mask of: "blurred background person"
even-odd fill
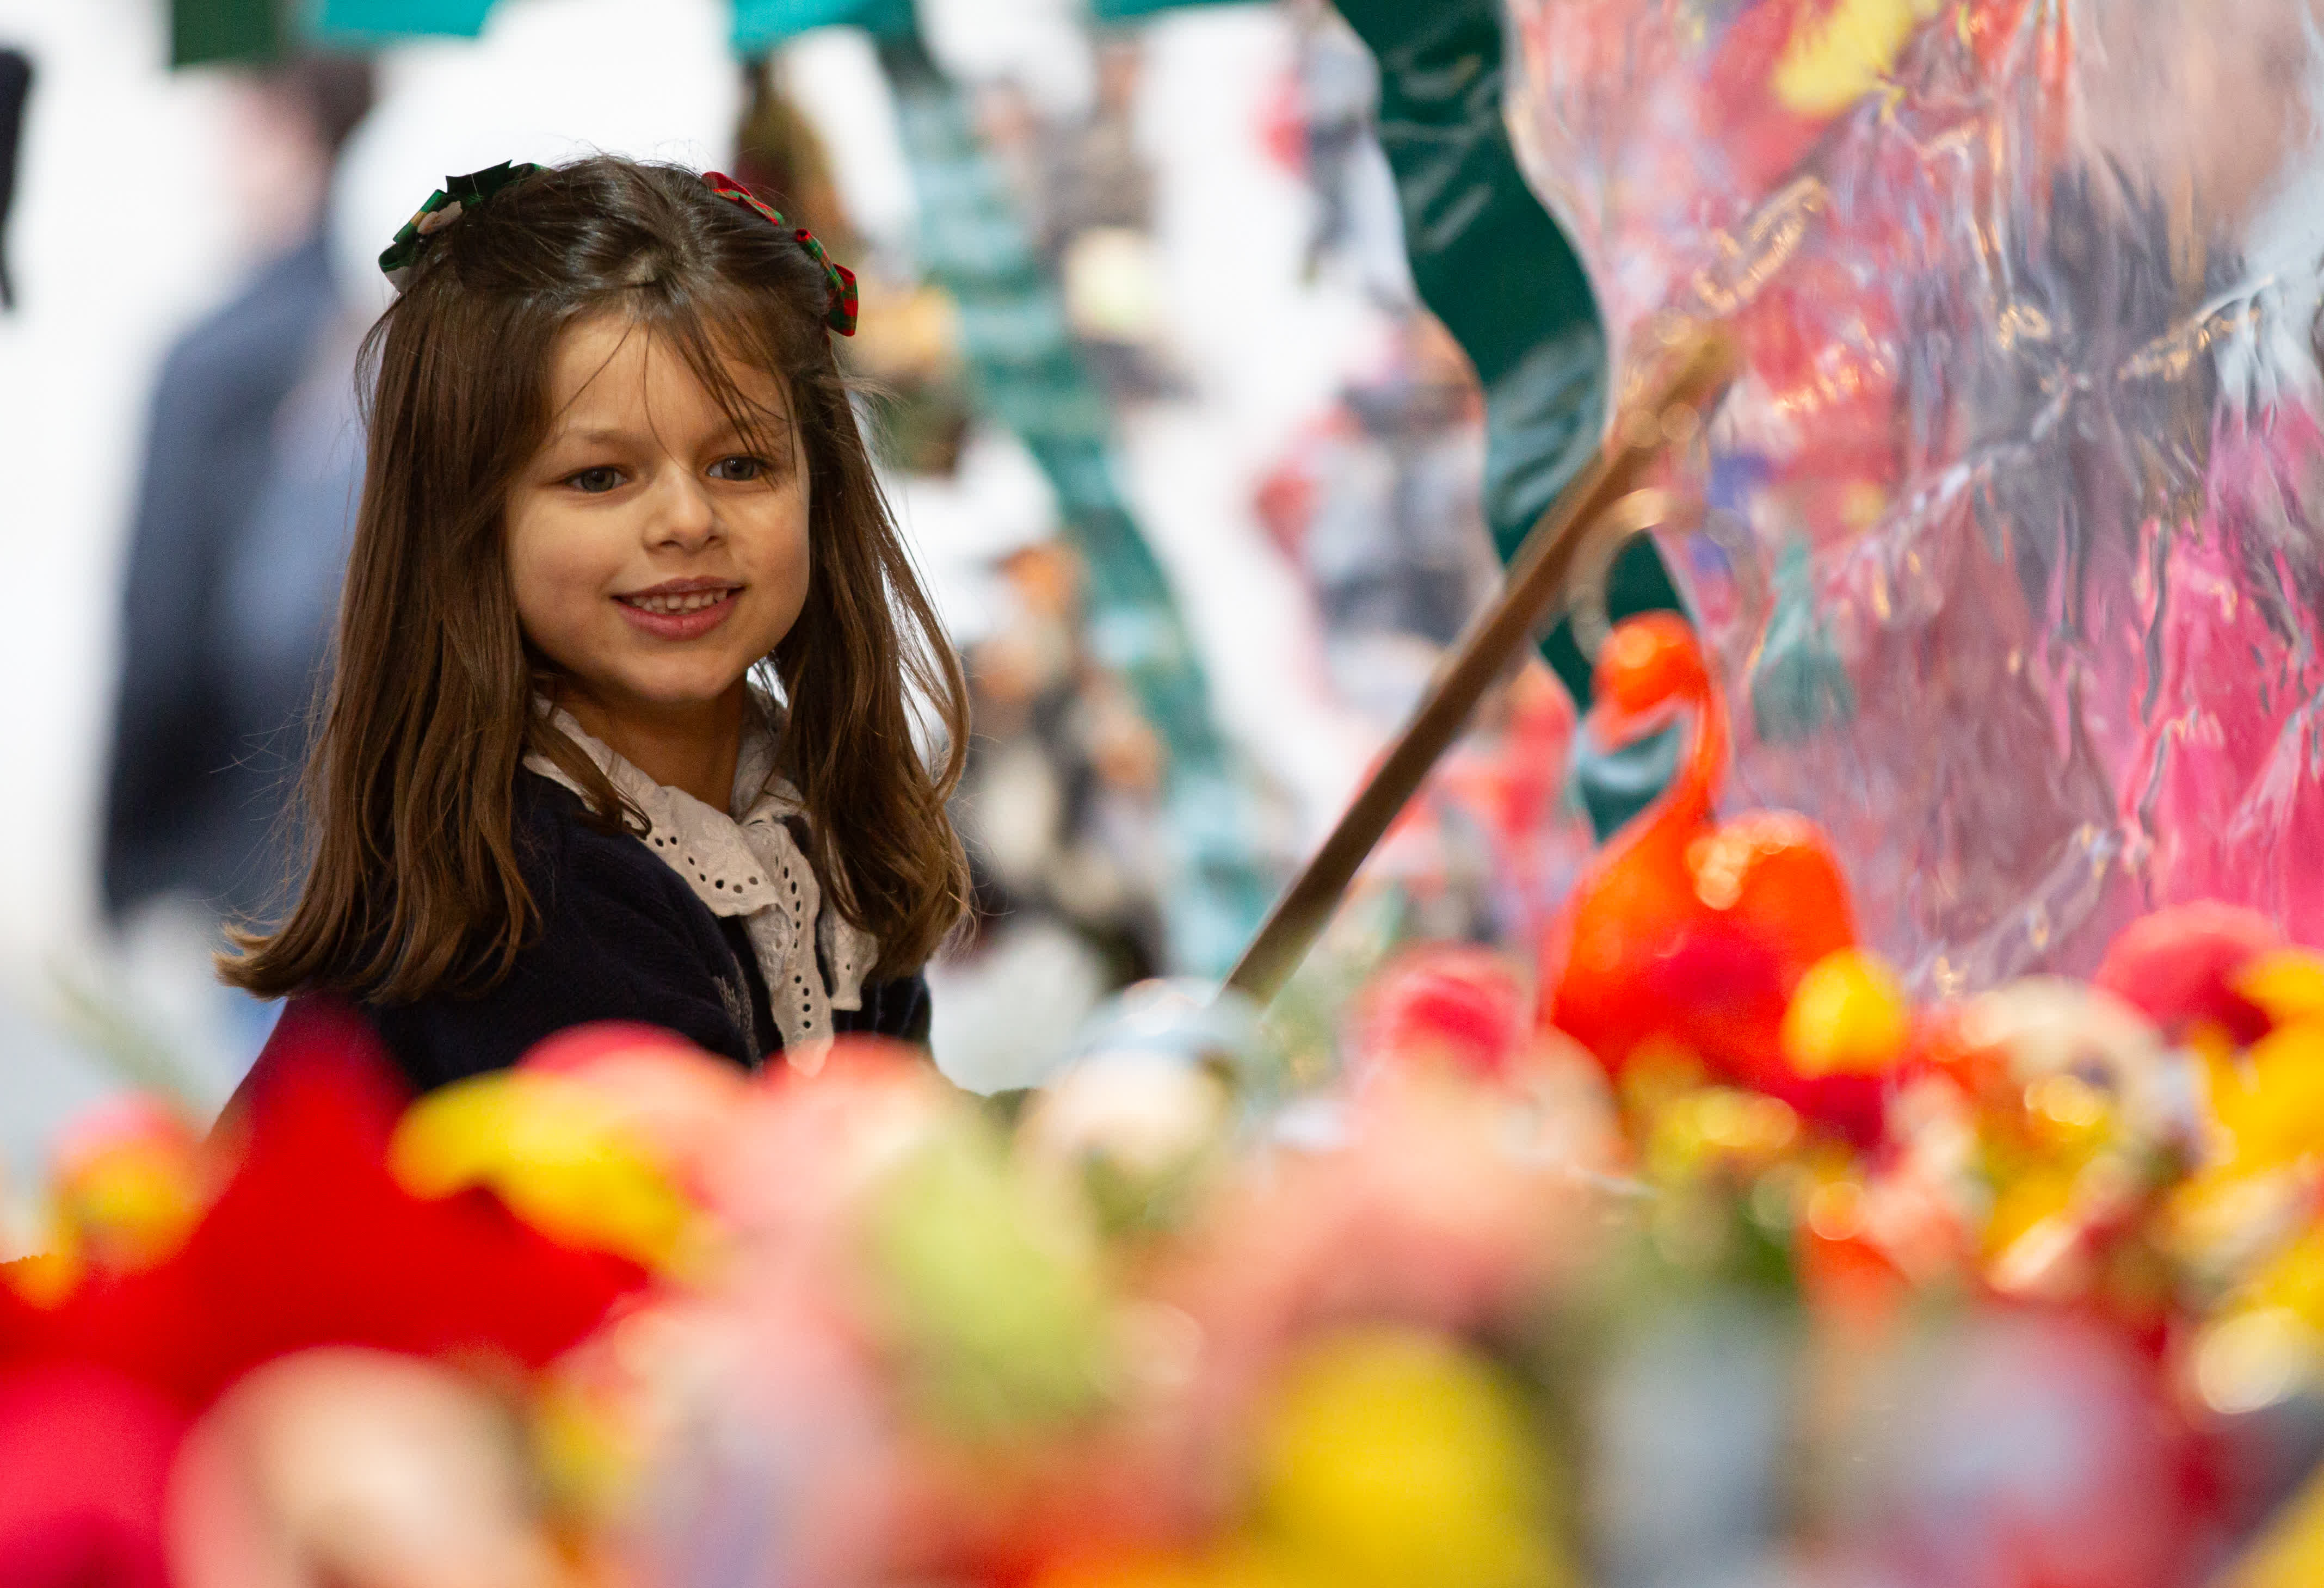
[[[205,964],[222,919],[264,919],[289,869],[287,806],[304,757],[306,712],[326,656],[362,459],[351,389],[357,326],[346,309],[327,241],[327,196],[339,152],[372,106],[372,67],[360,58],[316,55],[254,75],[240,86],[230,118],[230,155],[240,219],[261,262],[239,291],[171,347],[154,390],[124,573],[120,655],[102,833],[103,904],[139,958],[176,953]],[[259,1005],[230,999],[221,1040],[246,1059],[267,1020]]]
[[[1410,309],[1397,322],[1388,366],[1350,386],[1261,483],[1256,496],[1260,517],[1310,583],[1322,618],[1332,680],[1343,698],[1388,732],[1397,724],[1498,577],[1479,495],[1484,443],[1482,395],[1458,347],[1432,316]]]
[[[0,309],[13,308],[14,300],[14,284],[8,268],[5,243],[9,211],[12,207],[24,114],[34,74],[29,57],[19,50],[0,48]]]
[[[1084,569],[1072,548],[1051,537],[1004,552],[994,560],[994,624],[967,652],[975,734],[954,813],[970,851],[973,887],[970,921],[953,951],[929,972],[940,1011],[935,1039],[948,1074],[977,1089],[1000,1090],[1038,1082],[1065,1059],[1083,1023],[1108,994],[1167,969],[1159,897],[1165,868],[1162,790],[1167,755],[1122,681],[1091,657],[1079,596]]]
[[[1416,296],[1402,249],[1402,226],[1394,179],[1378,142],[1379,68],[1370,50],[1325,0],[1289,0],[1284,8],[1295,29],[1295,57],[1270,134],[1279,155],[1302,170],[1314,201],[1305,265],[1310,280],[1331,266],[1344,271],[1370,298],[1392,312],[1409,311]]]

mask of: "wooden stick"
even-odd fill
[[[1700,328],[1671,347],[1651,373],[1642,399],[1628,405],[1600,454],[1536,524],[1512,561],[1502,593],[1473,620],[1392,748],[1243,954],[1224,986],[1263,1006],[1273,999],[1312,947],[1361,866],[1466,725],[1478,704],[1563,597],[1578,552],[1637,489],[1640,480],[1673,446],[1691,440],[1732,380],[1738,359],[1723,331]],[[1635,532],[1660,520],[1658,509],[1653,518],[1622,526]],[[1629,500],[1631,519],[1647,504]]]

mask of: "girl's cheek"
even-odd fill
[[[620,548],[604,544],[603,537],[591,536],[578,526],[566,527],[566,533],[557,533],[560,527],[552,521],[542,528],[549,532],[541,536],[533,549],[534,574],[544,593],[561,602],[594,601],[602,588],[618,574],[623,563]]]

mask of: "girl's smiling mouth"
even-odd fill
[[[646,590],[617,595],[613,598],[633,627],[657,638],[678,640],[696,638],[718,628],[732,613],[743,586],[721,579],[694,578],[670,581]]]

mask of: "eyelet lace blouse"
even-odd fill
[[[612,785],[646,817],[650,827],[643,840],[717,916],[742,918],[790,1065],[809,1075],[819,1071],[832,1040],[832,1010],[860,1010],[864,979],[878,958],[878,941],[822,904],[820,885],[791,828],[805,812],[796,787],[776,774],[776,735],[764,713],[754,713],[745,733],[729,812],[719,811],[684,791],[659,784],[581,728],[567,712],[552,709],[551,721],[604,772]],[[584,791],[551,761],[537,756],[527,757],[527,767],[580,795]]]

